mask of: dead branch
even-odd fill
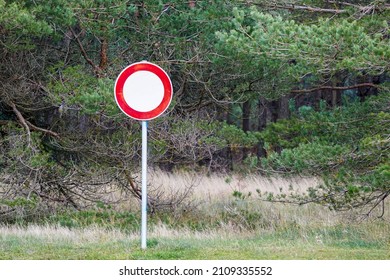
[[[90,64],[93,68],[95,73],[96,71],[97,73],[98,67],[88,56],[80,39],[78,34],[76,34],[72,27],[71,30],[71,31],[78,44],[80,50],[82,55],[89,65]]]
[[[384,214],[384,202],[389,195],[390,193],[390,191],[388,191],[386,192],[378,198],[376,203],[374,204],[366,215],[369,216],[370,216],[370,215],[374,209],[378,207],[379,204],[383,203],[382,208],[382,212],[380,216],[377,218],[382,218]]]
[[[300,10],[312,12],[326,13],[339,14],[345,13],[348,11],[346,10],[334,9],[322,8],[307,6],[294,5],[292,4],[293,5],[288,5],[284,6],[276,5],[273,7],[278,8],[279,8],[291,10]]]
[[[11,120],[0,120],[0,126],[5,125],[6,125],[11,122],[14,122]]]
[[[25,128],[28,137],[28,141],[30,144],[31,140],[31,134],[29,126],[26,121],[22,114],[21,113],[17,108],[15,104],[11,101],[9,102],[13,110],[22,126]]]
[[[344,6],[348,6],[356,8],[360,8],[360,6],[359,5],[346,2],[339,1],[329,0],[326,2],[333,4]]]
[[[311,12],[324,13],[339,14],[343,14],[349,11],[345,9],[335,9],[315,7],[304,5],[287,4],[283,5],[277,4],[277,2],[271,3],[259,3],[252,1],[248,0],[244,2],[248,5],[253,5],[265,7],[272,9],[276,9],[295,10]],[[372,5],[362,6],[345,2],[333,1],[327,1],[330,3],[346,6],[352,7],[359,11],[363,16],[373,11],[378,10],[386,10],[390,9],[390,4],[376,5]]]
[[[141,200],[142,196],[140,188],[137,186],[132,177],[129,173],[129,172],[125,170],[125,175],[126,179],[130,186],[130,191],[137,199]]]
[[[303,5],[297,5],[291,4],[281,5],[276,3],[259,3],[252,1],[246,1],[247,6],[248,5],[253,5],[265,7],[273,9],[278,9],[295,10],[299,10],[313,12],[327,13],[338,14],[346,13],[347,11],[348,10],[340,9],[330,9],[324,8],[314,7]]]
[[[370,10],[370,11],[378,9],[377,10],[383,9],[385,10],[390,9],[390,4],[375,5],[359,6],[361,5],[345,2],[332,0],[328,0],[327,2],[333,4],[344,6],[346,6],[353,7],[362,11]]]
[[[339,86],[341,87],[333,86],[324,86],[308,89],[292,90],[289,92],[294,93],[308,93],[315,92],[315,91],[327,89],[328,90],[346,90],[359,88],[364,87],[371,87],[378,88],[378,85],[371,83],[361,83],[363,84],[359,84],[351,86]]]
[[[56,138],[60,138],[59,134],[50,130],[49,130],[42,128],[36,126],[32,124],[28,121],[26,119],[26,122],[32,130],[43,132],[43,133],[48,134]]]
[[[99,70],[105,69],[108,63],[108,58],[107,54],[108,50],[108,43],[107,39],[103,39],[101,43],[100,57]]]
[[[71,204],[76,210],[79,210],[79,207],[69,194],[68,190],[64,187],[60,187],[59,190],[61,194],[65,197],[66,201],[67,202]]]
[[[34,125],[25,119],[21,113],[17,108],[14,102],[10,101],[9,100],[9,104],[12,108],[22,126],[24,127],[27,133],[29,142],[30,142],[31,138],[31,130],[39,131],[57,138],[59,138],[59,134],[50,130],[38,127]]]

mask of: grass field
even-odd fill
[[[389,224],[371,224],[357,227],[348,226],[344,227],[338,226],[307,231],[302,229],[258,233],[254,232],[229,232],[224,229],[219,231],[197,232],[186,230],[170,230],[161,225],[154,229],[150,234],[148,241],[148,249],[144,251],[140,249],[138,234],[127,234],[114,230],[106,230],[99,228],[72,229],[47,226],[30,226],[26,228],[14,227],[2,227],[0,231],[0,259],[201,259],[345,259],[390,259]]]
[[[137,204],[130,206],[124,204],[117,209],[96,208],[87,211],[60,213],[36,222],[19,222],[11,224],[0,224],[0,259],[385,259],[390,259],[390,224],[387,220],[370,219],[358,221],[352,213],[336,213],[324,207],[311,204],[300,206],[285,204],[277,204],[261,201],[255,195],[242,197],[232,197],[232,191],[238,191],[244,194],[258,190],[265,191],[279,191],[293,186],[303,191],[319,181],[312,178],[298,178],[290,180],[279,178],[270,179],[251,177],[203,177],[195,179],[189,175],[165,175],[161,173],[151,178],[151,182],[160,189],[167,188],[166,194],[176,194],[180,188],[190,185],[194,186],[189,202],[185,207],[149,217],[148,249],[144,251],[140,249],[139,224],[139,213]],[[388,211],[385,217],[390,217]]]

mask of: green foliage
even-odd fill
[[[50,96],[53,103],[59,104],[63,103],[63,106],[68,107],[72,107],[80,109],[84,114],[104,114],[110,116],[117,115],[119,111],[118,107],[115,103],[113,96],[114,81],[107,78],[97,78],[87,73],[82,66],[65,67],[56,67],[52,70],[56,72],[50,75],[58,75],[58,80],[52,80],[48,87],[52,94]]]
[[[0,36],[2,43],[2,48],[5,50],[12,52],[16,52],[22,50],[32,50],[35,46],[34,40],[46,36],[53,34],[53,27],[44,19],[39,18],[40,9],[39,7],[30,9],[24,5],[23,1],[8,1],[0,0],[0,10],[2,11],[0,15]]]
[[[267,158],[262,160],[262,167],[266,168],[306,174],[327,174],[324,184],[310,191],[307,197],[299,197],[297,201],[313,200],[323,203],[334,209],[351,209],[355,207],[370,206],[377,206],[382,199],[386,199],[389,192],[388,182],[389,178],[388,168],[389,164],[389,138],[390,128],[386,125],[390,120],[390,114],[388,113],[389,95],[385,92],[377,96],[372,97],[362,103],[355,103],[329,111],[313,112],[269,125],[261,135],[269,148]],[[283,150],[279,153],[272,151],[272,146],[277,146]],[[303,129],[306,125],[310,126],[310,133]]]
[[[296,147],[300,144],[306,143],[314,136],[315,130],[314,131],[315,124],[308,122],[302,121],[302,119],[297,118],[293,118],[288,120],[286,119],[280,120],[267,126],[265,130],[261,132],[261,137],[265,142],[265,146],[272,150],[276,149],[285,148],[291,148]]]
[[[222,123],[222,127],[221,124],[216,124],[220,127],[219,128],[218,130],[215,126],[215,131],[217,131],[217,136],[221,138],[221,139],[225,139],[229,145],[237,147],[251,147],[257,144],[259,140],[259,133],[257,132],[253,132],[251,131],[245,132],[241,129],[236,126],[227,124],[228,123]]]
[[[31,197],[27,199],[22,197],[20,197],[10,200],[3,200],[5,199],[0,200],[0,205],[5,205],[12,208],[18,207],[22,208],[33,209],[37,206],[38,202],[37,196],[36,195],[32,195]]]
[[[255,65],[267,65],[267,69],[272,69],[272,65],[279,66],[280,70],[279,74],[295,77],[295,81],[299,81],[306,75],[315,75],[318,80],[322,76],[330,76],[340,71],[360,72],[364,70],[373,74],[382,72],[389,68],[388,62],[390,58],[390,46],[389,41],[384,35],[389,28],[386,21],[382,21],[374,34],[368,30],[356,20],[343,19],[339,20],[319,18],[315,24],[305,24],[283,18],[282,16],[259,12],[254,6],[250,11],[235,9],[233,22],[235,26],[233,30],[217,32],[217,36],[222,45],[232,53],[237,53],[236,58],[242,58],[251,68],[256,69]]]
[[[102,209],[79,211],[81,212],[69,212],[61,213],[49,217],[47,222],[60,225],[61,227],[74,228],[84,228],[92,226],[97,226],[108,229],[120,229],[124,231],[129,232],[136,230],[139,226],[139,217],[133,213],[129,212],[118,212],[111,209],[106,209]]]
[[[352,145],[353,149],[358,145],[367,148],[376,144],[380,145],[385,143],[382,138],[386,131],[382,124],[386,123],[389,118],[386,105],[389,97],[387,92],[383,91],[379,96],[375,96],[362,103],[358,102],[353,102],[342,107],[338,107],[331,110],[327,110],[323,109],[317,112],[312,109],[306,108],[304,110],[300,108],[298,115],[293,115],[291,119],[278,121],[269,125],[261,134],[262,139],[271,147],[276,147],[280,149],[297,147],[299,144],[317,141],[335,144],[341,144]]]
[[[0,24],[9,32],[16,35],[33,36],[42,36],[51,34],[53,30],[47,22],[41,19],[37,19],[37,15],[40,11],[39,7],[29,9],[24,5],[23,1],[8,1],[0,0],[0,9],[3,11],[0,16]]]
[[[235,148],[246,147],[251,147],[257,144],[259,140],[259,132],[245,132],[241,129],[234,125],[230,125],[225,122],[215,122],[211,123],[207,122],[203,122],[201,126],[207,129],[208,133],[205,133],[203,139],[200,141],[207,144],[216,145],[220,149],[227,147]]]
[[[268,157],[262,160],[262,166],[271,166],[278,170],[302,172],[315,173],[319,174],[333,168],[342,162],[343,162],[346,155],[350,149],[347,147],[339,145],[329,145],[316,142],[311,143],[300,144],[292,149],[285,149],[279,154],[275,152],[271,153]]]

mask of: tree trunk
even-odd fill
[[[279,101],[277,100],[273,100],[268,102],[268,107],[267,105],[269,112],[267,113],[267,117],[269,114],[269,121],[272,122],[276,122],[278,118],[279,105]]]
[[[279,100],[278,115],[277,119],[285,119],[289,118],[290,114],[289,109],[289,96],[282,96]]]
[[[250,131],[250,118],[251,108],[251,104],[249,100],[246,100],[242,105],[242,128],[244,132],[246,132]],[[246,147],[242,148],[242,159],[243,159],[247,158],[248,154],[248,149],[249,148]]]
[[[250,101],[245,101],[242,106],[242,128],[244,132],[246,132],[250,130],[250,116],[251,106]]]
[[[341,105],[341,98],[343,91],[337,90],[338,89],[333,89],[332,92],[332,103],[331,101],[332,108],[334,108],[340,105]],[[340,75],[336,75],[336,81],[333,82],[333,87],[343,86],[342,81],[342,77],[341,79]]]
[[[258,125],[257,129],[258,131],[262,131],[266,126],[267,122],[267,110],[266,106],[267,102],[264,98],[260,97],[258,101]],[[264,143],[260,142],[258,145],[257,152],[257,157],[264,157],[266,156],[266,152],[264,148]]]
[[[230,146],[228,146],[224,149],[225,151],[224,156],[227,162],[228,169],[231,171],[233,171],[234,167],[233,156],[233,152]],[[233,122],[231,116],[231,107],[232,107],[231,103],[228,103],[225,116],[226,116],[226,123],[228,124],[232,124]]]

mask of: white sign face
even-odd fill
[[[167,73],[161,68],[155,64],[144,61],[132,64],[125,68],[119,75],[116,81],[114,90],[115,92],[115,99],[120,109],[128,116],[134,119],[143,121],[153,119],[161,115],[168,107],[172,99],[172,94],[173,90],[171,81]]]
[[[137,111],[142,112],[148,112],[158,107],[161,103],[164,97],[164,86],[160,78],[155,74],[151,72],[147,71],[138,71],[129,76],[126,81],[123,88],[123,92],[124,98],[127,104],[132,108]]]

